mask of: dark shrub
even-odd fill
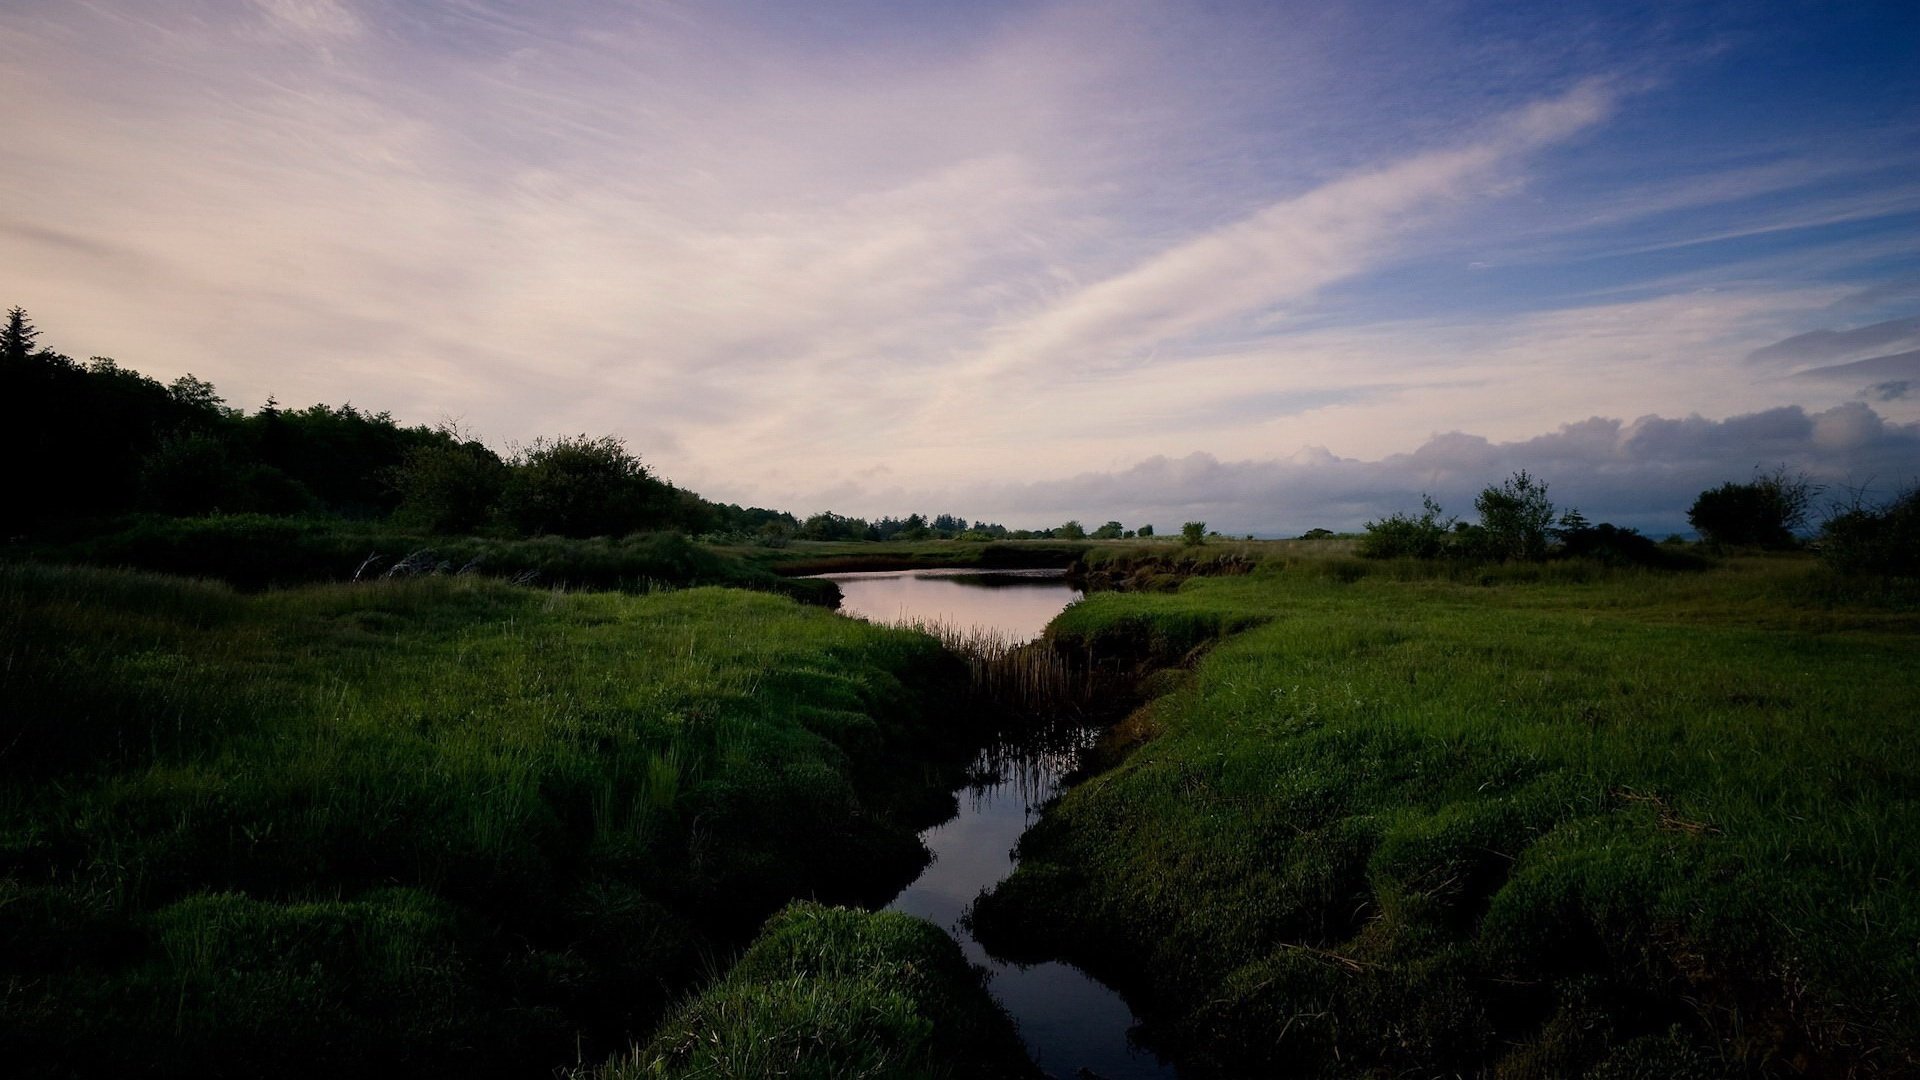
[[[1382,520],[1367,522],[1358,549],[1359,554],[1373,558],[1437,558],[1445,551],[1454,522],[1450,517],[1443,520],[1444,510],[1430,496],[1422,495],[1423,511],[1417,517],[1399,511]]]
[[[411,449],[393,477],[401,499],[396,516],[402,521],[439,533],[471,532],[488,522],[506,487],[507,468],[497,455],[479,442],[429,444]]]
[[[1811,501],[1818,490],[1807,477],[1781,468],[1745,484],[1729,482],[1701,493],[1688,511],[1688,521],[1709,542],[1728,545],[1785,548],[1795,546],[1795,531],[1805,526]]]
[[[620,536],[652,525],[669,511],[669,491],[615,436],[592,438],[581,436],[537,440],[515,458],[505,491],[504,509],[511,524],[528,535],[551,534],[574,537]]]
[[[1823,525],[1820,536],[1821,556],[1836,568],[1848,573],[1872,573],[1896,576],[1920,576],[1920,487],[1913,487],[1902,493],[1883,506],[1874,508],[1856,504],[1830,517]]]

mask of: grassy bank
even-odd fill
[[[773,592],[832,607],[840,595],[830,583],[787,580],[735,554],[713,550],[672,532],[637,533],[617,538],[591,538],[434,535],[386,523],[326,517],[305,518],[239,514],[189,518],[139,516],[71,526],[13,546],[6,554],[16,560],[128,568],[220,580],[248,590],[325,582],[370,581],[438,574],[484,576],[549,587],[647,592],[664,587],[719,585]]]
[[[986,541],[940,540],[883,542],[851,541],[794,541],[773,547],[758,545],[716,546],[715,551],[756,568],[786,576],[812,574],[948,568],[977,568],[985,570],[1064,568],[1101,543],[1045,540],[1008,540]]]
[[[1126,723],[1140,747],[1118,767],[1071,791],[1023,842],[1020,870],[977,908],[976,925],[990,946],[1032,956],[1063,955],[1117,981],[1144,1002],[1162,1037],[1202,1074],[1601,1076],[1909,1073],[1920,1043],[1920,855],[1905,839],[1920,834],[1920,620],[1910,590],[1845,583],[1802,558],[1746,559],[1694,574],[1615,570],[1579,563],[1475,569],[1303,555],[1271,558],[1244,576],[1190,579],[1173,594],[1098,594],[1064,614],[1052,631],[1065,648],[1193,659],[1191,676]],[[1200,659],[1195,644],[1227,635]]]
[[[651,595],[562,594],[474,578],[430,577],[241,594],[226,586],[129,572],[20,565],[0,568],[0,696],[7,708],[0,775],[0,1057],[24,1075],[339,1075],[363,1072],[523,1076],[606,1054],[649,1036],[661,1011],[793,896],[863,903],[885,898],[925,857],[913,834],[952,805],[936,763],[957,738],[960,667],[925,636],[849,621],[772,596],[709,588]]]
[[[782,1075],[818,1078],[915,1077],[1037,1077],[1010,1020],[985,993],[982,972],[967,963],[953,939],[930,923],[897,913],[868,913],[799,903],[776,915],[728,974],[670,1016],[653,1042],[580,1076],[576,1080],[642,1080],[646,1078],[762,1078]]]

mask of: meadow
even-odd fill
[[[703,588],[644,595],[537,590],[470,576],[428,576],[240,594],[228,585],[127,571],[18,564],[0,568],[0,696],[8,705],[8,740],[0,750],[0,1057],[25,1075],[340,1075],[345,1074],[530,1075],[604,1058],[648,1039],[667,1007],[714,977],[771,913],[795,897],[859,905],[881,902],[923,863],[916,830],[952,811],[951,790],[972,749],[962,666],[925,635],[871,626],[763,593]]]
[[[1157,675],[1154,699],[1115,729],[1108,752],[1117,764],[1070,791],[1022,841],[1019,871],[975,907],[975,931],[991,948],[1029,959],[1065,956],[1125,990],[1147,1014],[1154,1039],[1198,1075],[1611,1077],[1910,1074],[1920,1063],[1920,820],[1920,611],[1910,586],[1840,577],[1803,555],[1733,557],[1694,572],[1610,568],[1583,560],[1495,566],[1354,558],[1329,543],[1271,546],[1217,575],[1164,580],[1153,553],[1109,558],[1108,572],[1149,589],[1100,593],[1068,609],[1048,631],[1055,649]]]

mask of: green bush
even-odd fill
[[[1380,520],[1366,522],[1357,550],[1360,555],[1371,558],[1408,558],[1431,559],[1440,557],[1446,550],[1456,519],[1444,518],[1444,510],[1432,497],[1422,494],[1423,511],[1418,516],[1397,512]]]
[[[663,522],[673,508],[669,490],[616,438],[579,436],[537,440],[513,459],[502,505],[507,519],[525,535],[551,534],[572,537],[619,536]]]

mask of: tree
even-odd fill
[[[1066,540],[1081,540],[1086,538],[1087,534],[1081,523],[1076,520],[1069,520],[1058,529],[1056,535]]]
[[[1688,520],[1704,539],[1716,544],[1784,548],[1796,545],[1795,533],[1806,526],[1813,497],[1821,490],[1802,472],[1790,471],[1783,464],[1770,473],[1756,472],[1755,480],[1744,484],[1728,482],[1700,494],[1688,511]]]
[[[225,401],[217,392],[213,384],[188,373],[176,379],[167,387],[172,397],[181,404],[211,412],[223,411]]]
[[[615,436],[593,438],[584,435],[538,440],[514,457],[502,504],[509,522],[528,535],[548,533],[574,537],[617,536],[662,523],[668,491]]]
[[[1204,545],[1206,536],[1206,523],[1197,521],[1192,521],[1182,524],[1182,541],[1185,546],[1193,547]]]
[[[1475,508],[1480,513],[1482,534],[1488,556],[1496,559],[1538,561],[1546,557],[1550,528],[1555,520],[1553,504],[1547,498],[1548,485],[1522,469],[1498,485],[1485,488],[1475,501]]]
[[[15,363],[24,362],[34,351],[39,332],[31,323],[22,308],[15,306],[9,310],[4,328],[0,328],[0,361]]]
[[[1093,539],[1102,540],[1121,539],[1125,527],[1118,521],[1108,521],[1094,531],[1091,535]]]
[[[494,452],[476,440],[456,441],[454,431],[443,429],[446,441],[411,449],[394,473],[393,482],[401,495],[396,517],[442,534],[469,533],[487,523],[500,503],[509,469]]]
[[[1141,538],[1152,538],[1154,535],[1154,527],[1150,524],[1146,524],[1139,527],[1137,531],[1137,536]]]

